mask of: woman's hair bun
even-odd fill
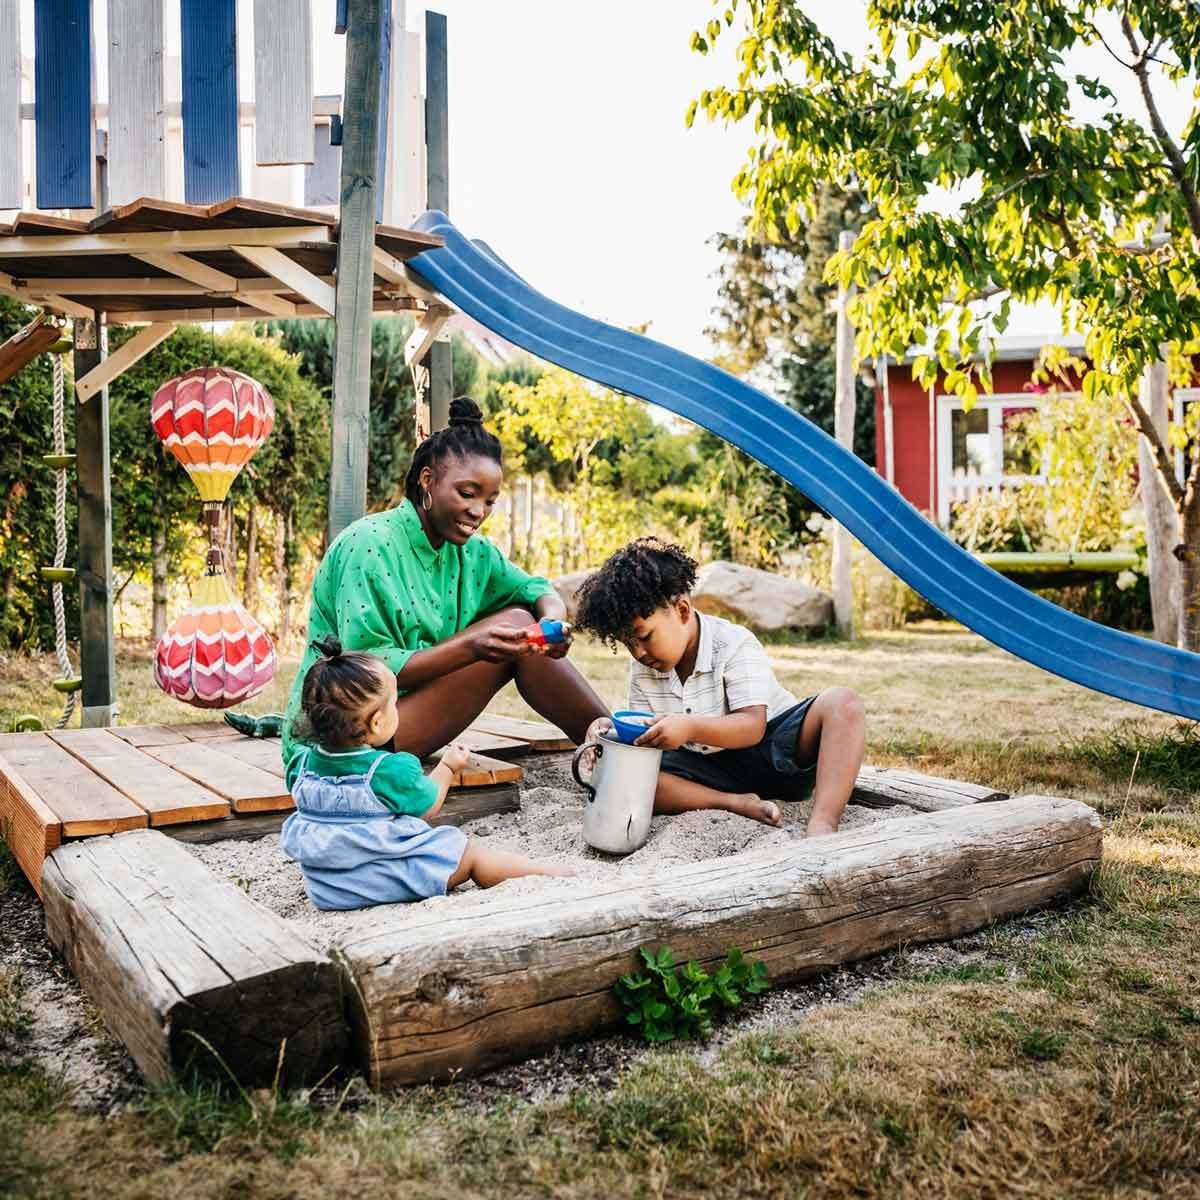
[[[461,396],[452,400],[449,409],[449,426],[482,425],[483,415],[477,403],[471,397]]]
[[[342,646],[339,640],[332,635],[328,635],[310,642],[311,647],[327,658],[336,658],[342,654]]]

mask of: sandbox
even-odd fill
[[[284,858],[273,831],[252,840],[181,842],[149,828],[67,843],[49,855],[41,880],[51,938],[149,1079],[166,1079],[202,1047],[245,1083],[313,1081],[339,1065],[358,1067],[377,1088],[455,1078],[610,1028],[621,1018],[610,988],[617,977],[635,967],[639,947],[669,944],[678,957],[714,963],[734,946],[766,962],[774,983],[785,984],[900,945],[950,938],[1081,891],[1101,855],[1101,834],[1096,812],[1078,801],[1036,796],[1012,798],[975,785],[865,768],[839,834],[809,841],[803,834],[808,805],[786,805],[783,828],[775,829],[729,814],[708,812],[656,819],[646,847],[622,860],[586,849],[580,837],[583,794],[568,782],[566,759],[548,756],[527,764],[519,811],[498,810],[463,824],[469,834],[576,867],[576,878],[513,880],[487,892],[472,888],[414,905],[322,914],[308,904],[297,867]]]

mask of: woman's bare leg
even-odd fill
[[[532,860],[521,854],[503,849],[485,846],[472,837],[468,842],[458,869],[448,878],[447,891],[452,890],[470,878],[481,888],[489,888],[509,879],[530,876],[570,877],[576,874],[572,869],[554,864]]]
[[[575,742],[583,742],[587,727],[597,716],[608,715],[608,710],[578,670],[567,660],[532,654],[511,663],[478,662],[441,677],[399,697],[396,705],[399,722],[392,748],[424,757],[440,748],[462,733],[482,712],[497,692],[515,678],[522,697],[544,718],[560,726]],[[481,619],[476,624],[528,625],[535,619],[527,609],[510,608]]]
[[[851,794],[863,760],[865,745],[865,714],[863,702],[856,692],[844,687],[834,687],[821,692],[808,710],[797,741],[797,761],[802,763],[816,760],[816,773],[812,808],[808,825],[809,837],[836,832],[842,814]]]
[[[654,813],[662,815],[670,815],[699,810],[725,810],[773,826],[781,825],[781,812],[777,805],[752,793],[739,794],[722,792],[663,771],[659,777],[655,796]]]

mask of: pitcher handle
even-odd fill
[[[580,762],[585,752],[590,749],[596,749],[597,760],[603,753],[603,745],[598,741],[588,741],[578,747],[573,756],[571,766],[572,774],[576,782],[589,793],[591,799],[594,799],[596,794],[595,789],[590,782],[584,780],[580,773]]]

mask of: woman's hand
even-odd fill
[[[585,743],[595,742],[604,734],[611,732],[613,728],[611,718],[604,716],[596,718],[589,726],[585,734]],[[597,757],[597,751],[595,747],[590,747],[581,757],[580,762],[582,767],[589,772],[594,769]]]
[[[469,644],[476,660],[497,663],[510,662],[535,652],[526,635],[525,628],[518,626],[504,626],[492,624],[485,624],[470,631]]]

